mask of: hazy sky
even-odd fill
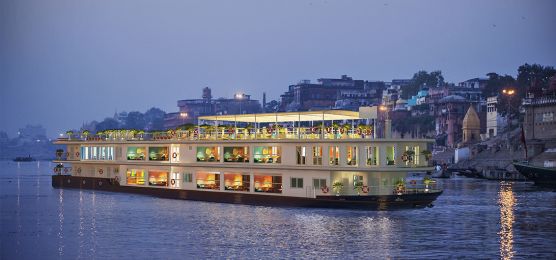
[[[168,112],[177,111],[176,100],[201,97],[201,87],[210,86],[214,97],[231,97],[236,91],[242,91],[262,100],[262,92],[266,90],[269,100],[279,98],[289,85],[303,79],[349,75],[357,79],[389,81],[393,78],[410,78],[417,70],[442,70],[447,82],[458,82],[492,72],[515,75],[517,67],[525,62],[556,66],[556,1],[314,1],[184,1],[143,1],[139,0],[95,1],[0,0],[0,129],[14,137],[18,129],[28,123],[45,125],[50,136],[78,127],[84,122],[103,119],[117,111],[144,111],[154,105]]]

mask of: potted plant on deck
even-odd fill
[[[401,179],[400,179],[396,182],[395,191],[397,195],[402,195],[405,191],[405,182],[403,178]]]
[[[145,131],[143,130],[138,130],[137,133],[139,136],[139,140],[143,140],[143,135],[144,137]]]
[[[333,183],[332,187],[334,191],[336,194],[336,196],[339,196],[342,189],[343,189],[343,185],[344,186],[342,182],[336,181],[338,182]]]
[[[71,138],[74,132],[72,130],[68,130],[67,132],[66,130],[66,134],[68,138],[68,140],[71,140]]]
[[[90,131],[88,130],[84,130],[82,131],[82,135],[85,141],[86,139],[87,141],[88,136],[90,135]]]

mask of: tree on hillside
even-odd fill
[[[104,120],[96,125],[96,131],[103,131],[109,129],[115,129],[119,128],[119,124],[117,120],[113,118],[105,118]]]
[[[392,121],[392,127],[397,131],[403,134],[412,134],[416,137],[427,133],[435,130],[435,117],[428,115],[421,115],[419,116],[411,116],[402,120]]]
[[[275,112],[279,110],[280,105],[279,101],[273,100],[266,104],[265,111],[268,112]]]
[[[488,80],[484,90],[483,91],[483,95],[484,97],[488,97],[495,96],[501,93],[501,91],[505,88],[514,87],[516,83],[516,81],[512,76],[508,75],[506,75],[502,76],[496,73],[492,72],[485,75],[489,76],[488,77]]]
[[[401,97],[404,99],[408,99],[417,94],[417,93],[423,86],[430,87],[435,87],[439,85],[444,85],[444,78],[441,71],[433,71],[429,73],[423,70],[414,74],[410,84],[403,89]]]
[[[534,64],[530,65],[526,63],[518,68],[517,83],[519,87],[519,94],[522,98],[527,91],[532,92],[536,94],[540,94],[548,88],[550,78],[556,74],[556,70],[551,66],[543,66],[538,64]]]
[[[164,129],[164,118],[166,113],[162,110],[158,108],[153,107],[146,111],[144,115],[147,126],[151,129]]]
[[[134,111],[129,113],[125,120],[125,125],[124,125],[126,129],[135,129],[142,130],[145,128],[146,124],[145,118],[143,114],[137,111]]]

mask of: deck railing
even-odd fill
[[[166,140],[188,140],[192,141],[197,140],[282,140],[286,139],[297,140],[310,140],[323,139],[330,140],[353,139],[376,139],[375,135],[371,129],[362,129],[354,128],[350,129],[326,128],[322,129],[315,127],[314,128],[308,127],[270,128],[247,129],[243,128],[223,128],[219,129],[203,128],[199,127],[191,130],[180,130],[158,131],[139,134],[132,130],[115,130],[99,133],[93,136],[85,136],[77,134],[70,135],[66,138],[60,138],[57,140],[86,141],[111,141]]]

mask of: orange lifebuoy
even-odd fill
[[[171,179],[171,184],[174,185],[175,185],[175,179]]]
[[[66,158],[69,157],[70,153],[68,152],[66,152]]]
[[[175,158],[173,159],[177,158],[177,154],[175,151],[172,155],[172,158]]]
[[[80,152],[76,152],[75,154],[77,158],[78,157],[80,156]]]
[[[101,174],[102,176],[103,172],[103,169],[102,168],[98,170],[99,174]]]
[[[321,188],[321,191],[324,193],[328,193],[329,192],[329,188],[326,186],[325,186]]]
[[[81,168],[79,166],[76,171],[78,172],[76,173],[81,173]]]
[[[369,191],[369,187],[367,186],[363,186],[362,189],[363,194],[364,193],[368,193]]]

